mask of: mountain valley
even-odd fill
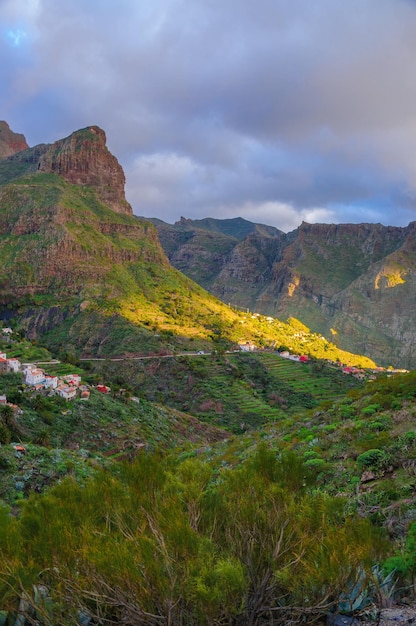
[[[0,626],[117,625],[245,626],[331,624],[387,624],[380,616],[394,603],[415,601],[416,378],[414,369],[415,365],[415,222],[403,229],[370,224],[348,225],[303,224],[290,234],[242,219],[181,220],[175,224],[135,216],[124,194],[124,170],[107,148],[105,132],[92,125],[54,143],[29,147],[24,137],[0,122],[0,487]],[[64,379],[72,394],[67,400],[51,384]]]

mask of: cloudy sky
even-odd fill
[[[127,178],[126,193],[136,215],[155,216],[172,223],[182,216],[191,218],[239,216],[290,231],[303,221],[332,223],[380,222],[386,225],[406,225],[416,218],[416,0],[165,0],[0,0],[0,115],[14,131],[23,133],[30,145],[52,142],[88,125],[97,124],[106,131],[108,147],[122,164]]]

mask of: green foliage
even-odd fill
[[[416,574],[416,523],[414,522],[409,526],[404,547],[400,552],[388,558],[383,564],[383,570],[385,574],[396,577],[400,581],[402,585],[409,585],[414,582]]]
[[[9,429],[6,424],[2,421],[0,421],[0,444],[6,444],[10,442],[11,438],[11,434]]]
[[[175,623],[196,623],[207,626],[214,623],[230,623],[235,619],[248,624],[268,616],[269,606],[279,607],[283,620],[305,610],[316,616],[338,598],[353,579],[358,563],[364,572],[384,549],[377,534],[365,520],[345,516],[341,500],[308,491],[305,467],[292,455],[279,457],[264,445],[259,447],[253,458],[234,470],[221,471],[199,459],[188,459],[176,464],[158,454],[142,454],[131,464],[122,464],[99,472],[81,487],[72,479],[66,479],[43,496],[31,496],[23,506],[19,519],[11,518],[6,509],[0,511],[0,606],[6,610],[26,592],[33,602],[33,585],[44,584],[54,599],[54,618],[57,623],[68,623],[69,616],[81,607],[92,618],[121,623],[131,621],[132,614],[137,624],[156,624],[161,619]]]
[[[362,415],[369,416],[370,416],[377,412],[381,410],[382,407],[378,404],[370,404],[362,409],[361,411]]]
[[[370,449],[363,453],[357,457],[357,463],[361,470],[365,469],[377,471],[385,467],[389,460],[387,455],[385,451],[378,449]]]
[[[288,325],[299,332],[308,333],[310,332],[310,329],[299,320],[293,317],[289,317],[287,321]]]
[[[312,458],[305,461],[305,465],[309,468],[311,469],[315,469],[319,471],[323,470],[325,468],[326,464],[325,460],[321,458]]]

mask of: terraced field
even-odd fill
[[[212,420],[215,412],[214,422],[233,429],[258,427],[267,421],[277,421],[302,410],[313,408],[325,401],[332,400],[344,394],[346,390],[359,384],[355,379],[348,378],[339,371],[314,363],[298,363],[283,358],[276,354],[263,353],[239,354],[228,355],[222,359],[204,359],[204,381],[195,396],[198,400],[198,407],[194,404],[192,409],[199,417]],[[206,402],[200,402],[201,397],[206,398]]]
[[[264,365],[272,375],[277,377],[279,380],[283,380],[296,391],[301,391],[312,394],[315,399],[318,403],[328,400],[332,400],[344,395],[346,388],[350,388],[357,387],[359,383],[353,378],[344,374],[338,370],[319,364],[309,363],[300,363],[283,358],[276,354],[264,353],[258,353],[256,356]]]

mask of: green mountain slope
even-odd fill
[[[182,348],[228,345],[254,340],[258,344],[293,345],[282,330],[286,326],[261,323],[226,306],[171,266],[158,240],[156,228],[148,221],[135,217],[124,195],[124,174],[116,159],[107,149],[105,132],[92,125],[54,143],[21,150],[0,160],[0,301],[4,316],[15,315],[31,337],[43,336],[54,349],[73,351],[84,356],[152,352]],[[238,220],[225,228],[241,232],[247,224]],[[346,361],[361,359],[346,354]]]

